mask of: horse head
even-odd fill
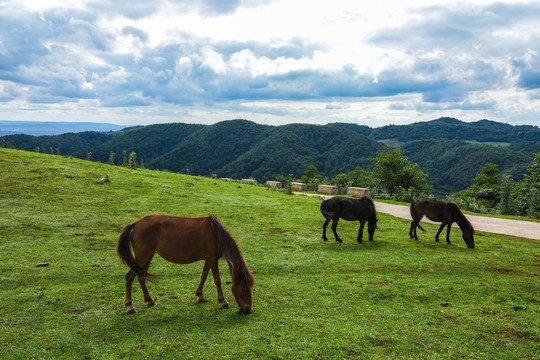
[[[368,233],[370,241],[374,240],[373,239],[374,234],[375,230],[379,227],[377,225],[378,219],[375,219],[374,221],[370,219],[369,221],[368,219]]]
[[[463,231],[463,235],[462,236],[468,248],[474,248],[474,231],[472,228],[465,231]]]
[[[234,296],[239,307],[240,313],[246,314],[250,314],[252,311],[252,289],[254,285],[254,279],[252,271],[241,270],[233,282],[231,289]]]

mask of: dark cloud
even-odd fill
[[[519,86],[526,89],[539,89],[540,87],[540,70],[535,70],[529,69],[531,70],[526,70],[522,72],[519,78],[518,83]]]

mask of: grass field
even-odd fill
[[[321,241],[322,219],[317,198],[286,194],[256,186],[147,170],[134,170],[62,157],[0,148],[0,358],[13,359],[77,358],[82,359],[347,359],[391,358],[452,359],[537,359],[540,352],[540,241],[486,233],[476,234],[476,249],[467,249],[457,230],[452,232],[453,245],[432,240],[437,226],[425,224],[427,231],[417,243],[408,238],[409,221],[381,214],[374,242],[355,243],[357,223],[341,221],[339,229],[344,245]],[[224,283],[230,279],[225,262],[220,265],[225,296],[232,305],[230,309],[220,309],[211,277],[204,288],[208,303],[198,303],[194,296],[203,264],[173,265],[156,256],[149,271],[157,276],[148,286],[158,306],[145,307],[139,285],[134,283],[134,305],[139,312],[128,316],[123,307],[126,267],[116,258],[116,241],[123,226],[151,212],[186,216],[217,215],[241,245],[249,267],[254,271],[253,314],[239,314],[229,286]],[[100,182],[106,174],[111,182]]]

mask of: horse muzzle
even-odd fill
[[[245,305],[243,305],[239,307],[239,312],[243,314],[247,314],[245,315],[252,313],[252,307]]]

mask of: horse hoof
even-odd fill
[[[208,301],[203,297],[199,297],[198,300],[199,303],[204,303]]]
[[[157,301],[153,300],[152,301],[147,303],[147,306],[156,306],[156,302]]]
[[[222,308],[225,309],[229,309],[230,307],[229,303],[224,303],[223,305],[222,303]]]
[[[138,312],[132,307],[128,309],[127,312],[129,314],[135,314]]]

